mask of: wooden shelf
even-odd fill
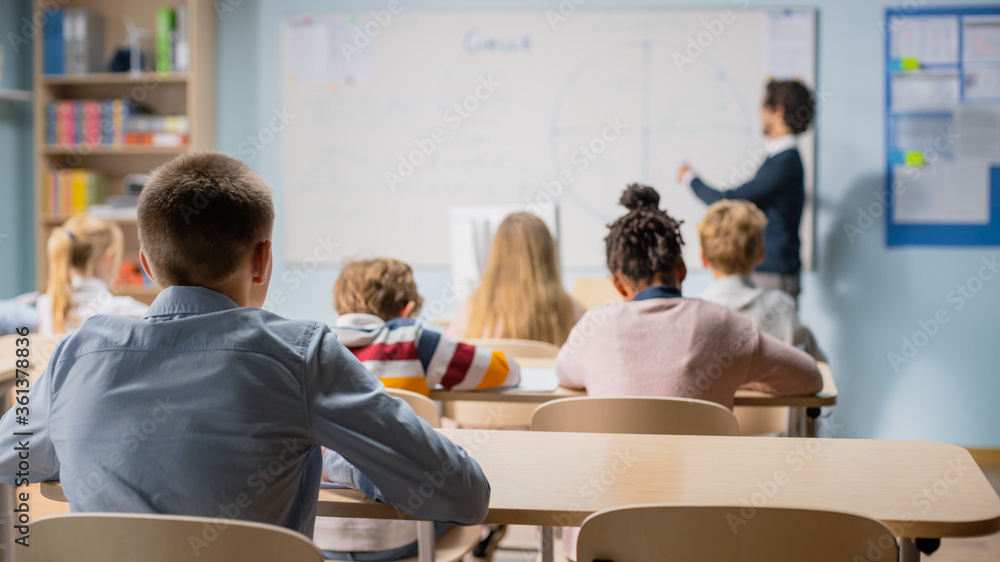
[[[122,179],[128,174],[146,174],[176,156],[194,150],[209,150],[215,148],[216,40],[217,16],[214,3],[203,0],[177,0],[171,4],[186,6],[190,60],[187,71],[170,73],[144,72],[139,75],[106,72],[53,75],[44,74],[43,30],[33,35],[33,59],[32,110],[34,118],[34,164],[36,284],[43,292],[48,275],[47,242],[50,232],[70,218],[45,207],[47,183],[51,169],[67,167],[93,169],[106,176],[108,196],[120,195]],[[186,115],[191,123],[187,144],[182,146],[123,145],[47,145],[46,139],[49,104],[57,100],[126,99],[140,104],[153,115]],[[140,28],[155,29],[158,8],[165,4],[162,0],[60,0],[59,8],[82,8],[101,16],[104,21],[104,43],[100,59],[107,61],[126,40],[122,17],[128,15]],[[124,260],[139,263],[139,250],[135,218],[109,218],[124,230]],[[156,287],[126,286],[114,291],[148,303],[159,293]],[[39,14],[52,3],[45,0],[31,0],[34,11]]]
[[[187,150],[187,146],[159,146],[137,145],[112,146],[94,145],[47,145],[42,149],[45,155],[63,155],[76,154],[81,156],[94,155],[138,155],[165,154],[169,155],[180,154]]]
[[[120,73],[100,73],[53,75],[43,75],[42,84],[51,86],[104,85],[139,85],[151,83],[183,83],[188,81],[188,73],[156,73],[149,70],[138,76],[134,76],[126,72]]]
[[[0,88],[0,99],[4,99],[31,103],[33,100],[33,94],[31,91],[21,90],[17,90]]]

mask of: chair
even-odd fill
[[[495,351],[499,351],[516,360],[523,359],[554,359],[560,350],[559,346],[546,342],[516,339],[485,338],[481,339],[468,339],[462,340],[467,344],[487,347]]]
[[[425,396],[415,392],[387,387],[386,392],[391,396],[399,398],[405,401],[417,414],[420,417],[429,423],[433,428],[441,428],[440,415],[437,406],[434,402]]]
[[[614,286],[609,277],[579,277],[573,278],[570,295],[588,310],[604,304],[611,303],[623,302],[623,298]]]
[[[738,424],[732,412],[727,408],[716,403],[697,399],[665,397],[577,397],[554,400],[543,404],[536,409],[531,420],[531,430],[536,431],[686,435],[719,435],[734,436],[739,434]]]
[[[610,561],[625,562],[669,559],[690,562],[789,562],[793,561],[828,562],[851,560],[897,561],[897,544],[890,530],[879,521],[848,513],[815,510],[761,507],[749,512],[742,506],[638,505],[610,509],[594,513],[583,522],[577,549],[578,562]]]
[[[454,420],[464,427],[484,427],[488,429],[526,429],[529,425],[535,405],[506,402],[463,402],[447,402],[442,405],[443,415]],[[514,360],[522,367],[543,366],[539,363],[546,363],[545,367],[551,367],[560,348],[550,343],[529,340],[490,338],[488,339],[467,339],[462,341],[469,344],[485,346],[495,351],[501,351]]]
[[[457,526],[447,531],[436,540],[434,551],[434,562],[458,562],[478,544],[483,528],[482,526]],[[401,399],[411,406],[418,415],[433,427],[437,428],[441,427],[439,410],[434,402],[421,394],[406,390],[391,388],[386,388],[386,392],[390,395]],[[405,559],[401,562],[419,562],[419,557]]]
[[[228,562],[233,560],[322,562],[323,555],[308,538],[298,533],[279,526],[254,522],[214,518],[166,515],[116,513],[74,513],[43,518],[32,523],[29,548],[18,548],[18,559],[33,562],[97,562],[135,560],[147,562]]]

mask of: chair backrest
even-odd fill
[[[578,277],[573,279],[570,292],[571,296],[587,309],[594,308],[603,304],[621,302],[624,300],[612,283],[609,277]]]
[[[595,513],[584,521],[577,546],[577,562],[593,562],[599,560],[626,562],[669,559],[690,562],[801,562],[838,562],[854,560],[879,560],[886,562],[897,560],[897,544],[890,530],[879,521],[853,514],[819,510],[734,506],[639,505],[609,509]]]
[[[462,341],[469,344],[485,346],[495,351],[499,351],[515,359],[554,359],[559,351],[559,347],[551,343],[531,340],[488,338],[481,339],[467,339]]]
[[[556,400],[544,403],[535,410],[531,422],[531,430],[565,432],[652,434],[683,435],[717,435],[734,436],[740,434],[736,419],[730,410],[716,403],[697,399],[662,397],[577,397]]]
[[[255,522],[188,516],[117,513],[75,513],[42,518],[32,523],[29,548],[19,549],[19,560],[54,562],[103,562],[117,560],[142,560],[146,562],[229,562],[233,560],[322,562],[322,554],[308,537],[282,527]]]
[[[440,413],[435,403],[427,397],[415,392],[387,387],[386,390],[389,395],[402,399],[413,408],[417,415],[429,423],[432,427],[437,428],[441,427],[441,420]]]

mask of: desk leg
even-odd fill
[[[554,546],[553,527],[541,526],[543,527],[539,527],[539,544],[540,562],[553,562],[554,558]]]
[[[800,437],[804,436],[804,429],[806,414],[806,409],[801,407],[788,407],[788,418],[787,437]]]
[[[434,562],[435,558],[436,537],[434,525],[434,521],[418,521],[418,556],[419,562]]]
[[[899,539],[900,543],[899,562],[919,562],[920,558],[920,552],[917,548],[914,539],[910,538],[902,537]]]
[[[821,408],[805,408],[805,431],[804,436],[808,438],[818,438],[818,419],[821,414]]]

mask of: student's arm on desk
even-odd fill
[[[17,394],[13,405],[0,419],[0,482],[19,486],[58,478],[60,466],[49,432],[50,404],[51,404],[53,371],[58,362],[63,344],[59,343],[46,368],[26,394]],[[27,389],[28,381],[27,377],[16,377],[15,389]],[[19,464],[26,461],[30,464],[30,470],[24,470]],[[29,346],[29,362],[36,352]],[[19,421],[28,421],[23,425]]]
[[[520,367],[502,352],[494,351],[486,347],[463,343],[449,336],[427,329],[422,329],[417,344],[418,356],[425,369],[428,388],[433,388],[438,384],[449,390],[478,390],[494,388],[515,387],[520,383]]]
[[[815,394],[823,388],[823,380],[815,360],[808,354],[773,337],[758,331],[756,348],[751,362],[747,380],[741,388],[763,392],[776,396],[795,396]]]
[[[401,400],[389,396],[380,381],[373,375],[327,330],[319,339],[319,348],[312,356],[306,372],[306,395],[311,436],[315,442],[329,448],[324,459],[324,469],[331,480],[357,488],[371,497],[389,504],[412,516],[424,519],[462,524],[474,524],[482,521],[487,514],[490,495],[489,483],[477,462],[462,449],[435,431]],[[428,497],[420,492],[423,485],[430,485],[434,492]]]

